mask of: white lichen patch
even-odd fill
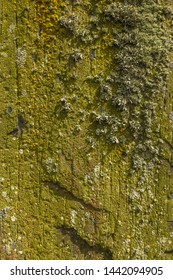
[[[2,193],[2,197],[6,198],[7,196],[7,192],[3,191]]]
[[[12,248],[11,249],[11,244],[6,244],[5,246],[5,250],[7,254],[11,254]]]
[[[56,160],[50,157],[49,156],[46,160],[45,164],[47,172],[50,174],[51,173],[56,173],[58,170],[58,163],[55,161]]]
[[[23,149],[19,149],[19,154],[23,155],[21,154],[23,154]]]
[[[8,56],[9,55],[5,52],[1,52],[0,56],[1,54],[1,57],[7,58]]]
[[[94,168],[94,172],[95,178],[97,178],[98,180],[100,173],[100,164],[96,165]]]
[[[19,67],[24,67],[26,60],[27,55],[26,50],[22,48],[18,48],[16,52],[16,62]]]
[[[71,224],[74,225],[75,223],[76,218],[77,214],[77,211],[73,210],[71,212],[70,221],[71,219]]]
[[[18,219],[13,215],[12,217],[11,215],[11,221],[14,222]]]
[[[26,96],[27,95],[27,91],[25,90],[23,90],[22,93],[22,95]]]
[[[109,180],[110,179],[110,175],[107,174],[107,169],[106,171],[105,169],[106,172],[102,171],[101,168],[100,164],[98,164],[92,169],[94,170],[85,175],[84,180],[85,184],[93,185],[94,183],[96,184],[97,182],[98,184],[101,179],[105,179]]]
[[[23,251],[18,251],[18,252],[20,255],[23,254]]]
[[[9,27],[10,34],[11,33],[13,33],[15,29],[15,24],[13,22]]]

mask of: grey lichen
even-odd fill
[[[103,26],[109,22],[110,27],[109,31],[113,36],[108,45],[108,49],[112,54],[112,64],[115,70],[108,75],[106,74],[94,79],[99,84],[98,91],[98,102],[104,108],[104,112],[95,114],[96,132],[96,136],[103,137],[109,144],[114,143],[118,144],[121,136],[121,131],[126,129],[126,134],[130,137],[129,141],[135,141],[136,145],[141,142],[151,157],[158,154],[157,149],[157,140],[154,134],[157,121],[157,96],[163,87],[166,88],[167,77],[169,73],[169,62],[168,58],[171,49],[170,38],[171,35],[165,32],[163,21],[171,22],[172,16],[171,10],[167,7],[161,6],[157,1],[153,1],[149,5],[147,1],[126,1],[122,3],[116,3],[108,4],[100,15],[103,22]],[[146,153],[138,154],[138,151],[135,147],[134,154],[139,155],[143,157],[142,161],[146,161]],[[133,166],[134,170],[142,165],[135,160]],[[150,139],[150,149],[146,143]]]

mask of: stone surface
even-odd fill
[[[165,1],[162,5],[153,0],[151,5],[146,1],[100,1],[88,0],[84,1],[28,0],[0,0],[0,128],[0,259],[173,259],[173,165],[172,154],[173,146],[172,133],[173,129],[172,116],[172,48],[172,16],[173,8],[172,1]]]

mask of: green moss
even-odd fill
[[[172,12],[168,7],[155,1],[150,4],[146,1],[61,1],[32,1],[26,0],[9,7],[6,0],[4,6],[4,13],[8,13],[7,20],[3,22],[3,31],[2,42],[7,45],[0,50],[4,70],[0,72],[2,97],[0,120],[2,125],[1,134],[1,167],[0,171],[1,191],[0,213],[6,213],[1,224],[1,258],[39,259],[172,259],[171,254],[166,253],[171,247],[172,204],[171,200],[172,184],[171,158],[172,140],[172,125],[169,119],[172,111],[171,76],[168,70],[170,47],[169,43],[172,17]],[[19,115],[23,117],[24,123],[21,129]],[[20,132],[15,134],[10,132],[20,127]],[[166,111],[163,116],[163,105]],[[165,98],[161,93],[165,90]],[[13,111],[9,113],[9,106]]]

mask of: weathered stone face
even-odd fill
[[[0,115],[1,134],[0,147],[0,190],[1,194],[0,209],[1,258],[34,259],[172,259],[172,239],[173,225],[172,185],[173,181],[172,166],[172,75],[172,1],[164,1],[163,5],[155,1],[112,1],[71,1],[41,0],[37,1],[25,0],[14,2],[3,0],[3,8],[1,12],[1,32],[0,57],[1,61],[0,78],[0,96],[1,100]]]

